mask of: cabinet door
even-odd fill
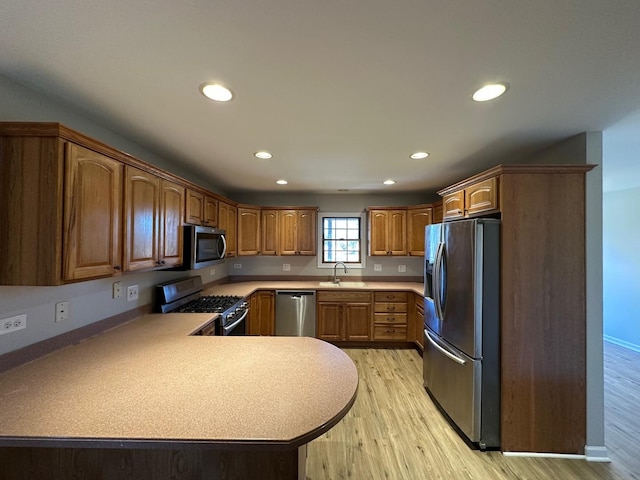
[[[275,335],[275,292],[271,291],[260,291],[258,294],[258,301],[260,320],[260,335],[272,336]]]
[[[119,162],[82,147],[68,143],[66,149],[64,221],[65,223],[64,280],[75,280],[112,275],[121,269],[122,261],[121,234],[121,213],[123,165]]]
[[[443,221],[443,203],[444,202],[440,201],[438,202],[433,204],[433,214],[432,223],[442,223]]]
[[[204,199],[204,195],[199,192],[191,190],[187,190],[186,198],[185,217],[185,223],[199,225],[203,224],[204,213],[205,209]]]
[[[278,214],[277,210],[261,210],[261,222],[260,226],[261,238],[261,244],[260,253],[263,255],[278,255],[278,241],[279,237],[278,230]]]
[[[316,212],[302,210],[298,212],[296,221],[297,255],[308,255],[312,256],[316,254]]]
[[[443,197],[443,219],[447,219],[460,218],[464,216],[464,191],[459,191],[448,194]]]
[[[226,233],[227,251],[226,257],[234,257],[236,253],[236,217],[237,211],[236,207],[224,202],[220,201],[218,205],[218,218],[219,228],[225,230]]]
[[[341,315],[342,313],[342,303],[326,302],[318,302],[317,319],[317,338],[329,341],[338,341],[343,339]]]
[[[247,335],[260,335],[260,315],[258,297],[258,293],[256,292],[251,295],[249,299],[249,311],[247,323]]]
[[[408,236],[407,240],[408,246],[408,254],[414,256],[424,256],[425,236],[425,227],[431,223],[432,215],[432,208],[428,207],[424,207],[422,208],[410,208],[408,211]]]
[[[467,215],[472,215],[498,209],[498,183],[497,178],[493,177],[468,187],[465,191],[465,206]]]
[[[407,255],[406,236],[406,210],[393,210],[389,212],[389,222],[388,243],[389,255]]]
[[[372,312],[371,303],[344,303],[344,317],[346,340],[357,341],[367,341],[371,339]]]
[[[295,255],[297,251],[296,231],[297,213],[295,210],[284,210],[279,212],[280,236],[280,255]]]
[[[387,234],[389,227],[389,212],[386,210],[371,210],[369,213],[369,251],[371,256],[384,256],[388,255],[388,247]]]
[[[203,225],[211,227],[216,227],[218,224],[218,200],[214,198],[209,196],[204,196],[204,210]]]
[[[159,178],[149,173],[127,165],[125,176],[125,217],[124,240],[124,271],[131,271],[151,269],[158,265],[158,243],[159,201]]]
[[[230,205],[229,208],[228,223],[226,231],[227,251],[227,257],[235,257],[237,254],[237,207]]]
[[[260,210],[252,208],[238,207],[238,240],[237,253],[239,256],[244,255],[258,255],[260,252]]]
[[[185,189],[177,184],[166,180],[162,180],[160,192],[160,223],[159,246],[159,264],[166,267],[183,265],[183,239],[182,214],[184,207]]]

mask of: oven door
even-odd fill
[[[249,310],[248,307],[238,318],[234,318],[230,324],[223,326],[220,333],[224,336],[243,336],[247,334],[247,321]]]

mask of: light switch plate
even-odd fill
[[[55,310],[55,322],[65,321],[69,319],[69,301],[62,301],[64,302],[59,302],[55,304],[56,309]]]
[[[121,282],[117,281],[119,282],[114,282],[112,285],[112,299],[121,298],[122,294],[122,287]]]

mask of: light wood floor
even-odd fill
[[[506,457],[498,452],[482,452],[470,449],[445,420],[422,388],[422,358],[414,350],[358,349],[345,349],[357,366],[360,377],[358,397],[354,406],[344,419],[330,431],[309,444],[307,463],[307,480],[342,479],[397,479],[408,480],[419,479],[546,480],[607,480],[640,479],[640,452],[637,427],[639,384],[640,374],[636,371],[635,380],[626,380],[625,367],[613,367],[605,360],[608,375],[621,384],[630,381],[635,389],[635,396],[628,395],[625,387],[616,385],[613,379],[607,382],[607,403],[616,403],[607,419],[607,443],[613,463],[598,463],[576,460]],[[635,423],[635,431],[626,430],[630,421]],[[640,360],[631,361],[638,370]],[[607,359],[613,354],[607,349]],[[617,435],[610,434],[613,428]]]

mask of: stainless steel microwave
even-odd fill
[[[202,226],[186,225],[184,229],[184,267],[193,270],[213,265],[221,262],[225,257],[227,248],[225,236],[225,230]]]

